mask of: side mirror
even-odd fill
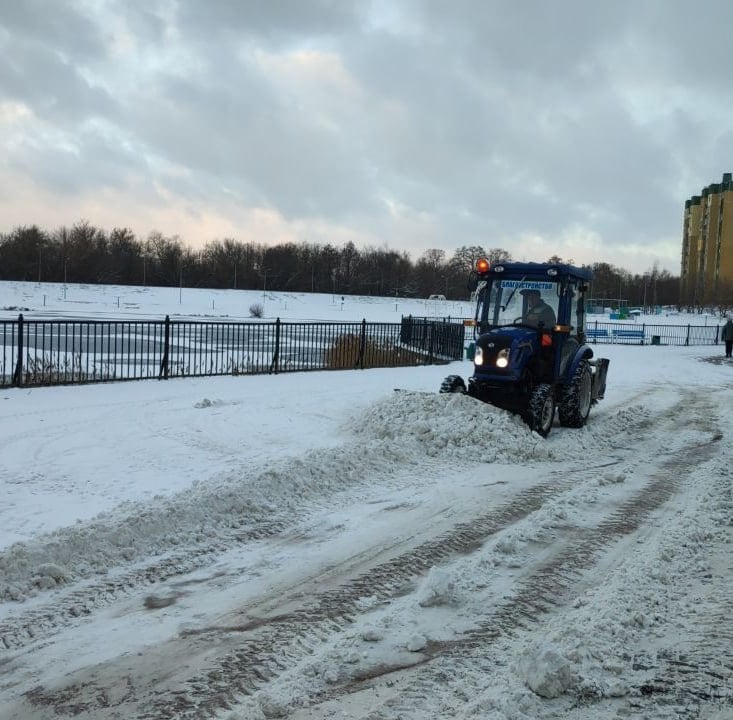
[[[468,290],[472,292],[476,290],[478,286],[479,280],[477,271],[471,271],[468,280],[467,284]]]

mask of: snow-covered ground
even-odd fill
[[[47,283],[0,281],[0,319],[16,319],[20,311],[29,318],[133,318],[160,319],[167,315],[173,318],[249,320],[251,305],[261,305],[264,319],[337,321],[399,322],[402,315],[473,318],[475,305],[468,301],[394,297],[359,296],[335,294],[311,294],[247,290],[225,290],[193,288]],[[629,317],[625,322],[634,323],[693,325],[704,326],[722,324],[721,319],[710,312],[689,314],[659,308],[658,312]],[[613,322],[609,313],[588,315],[588,321]]]
[[[558,427],[543,441],[512,415],[464,397],[435,392],[446,373],[471,374],[467,361],[445,366],[0,390],[0,718],[217,718],[229,720],[358,718],[376,720],[455,718],[502,720],[545,718],[733,718],[733,367],[720,346],[687,347],[598,345],[594,351],[611,360],[607,393],[581,431]],[[264,301],[267,317],[398,321],[401,314],[470,316],[470,304],[453,303],[446,314],[422,301],[221,291],[107,287],[47,286],[0,282],[1,314],[112,316],[116,314],[247,317],[249,304]]]
[[[261,305],[264,319],[342,321],[399,322],[402,315],[431,316],[473,317],[474,305],[469,302],[392,297],[357,296],[336,294],[314,294],[245,290],[224,290],[193,288],[75,284],[0,281],[0,318],[14,319],[21,311],[30,318],[58,317],[135,318],[160,319],[167,315],[173,318],[249,320],[251,305]]]

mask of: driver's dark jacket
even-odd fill
[[[534,307],[529,309],[526,314],[523,321],[527,324],[538,327],[540,323],[544,323],[544,327],[549,330],[556,324],[556,318],[553,309],[541,299]]]

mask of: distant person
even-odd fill
[[[725,344],[725,358],[731,358],[733,351],[733,320],[729,317],[721,332],[721,338]]]
[[[523,323],[537,327],[543,327],[549,329],[555,325],[556,321],[555,311],[542,299],[540,291],[535,289],[524,289],[520,293],[526,297],[528,309],[523,318]]]

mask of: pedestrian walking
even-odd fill
[[[729,317],[726,322],[721,331],[721,338],[725,344],[725,354],[726,358],[731,358],[733,353],[733,320]]]

